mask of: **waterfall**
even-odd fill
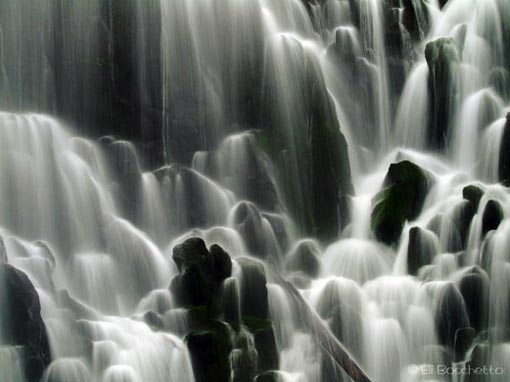
[[[446,381],[505,381],[509,379],[510,329],[510,74],[510,6],[507,0],[46,0],[8,0],[0,3],[0,374],[6,382],[206,382],[330,382],[366,376],[373,382]],[[346,350],[342,358],[327,346],[333,343]]]

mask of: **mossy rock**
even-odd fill
[[[393,245],[397,243],[401,234],[405,221],[415,219],[422,209],[426,196],[430,188],[432,177],[424,170],[408,160],[392,164],[389,169],[384,182],[384,188],[374,198],[374,206],[371,216],[371,222],[372,230],[378,240],[389,245]]]
[[[213,321],[208,324],[207,329],[194,331],[187,334],[184,340],[188,347],[194,372],[196,382],[208,382],[212,381],[225,382],[230,382],[231,372],[231,366],[229,357],[233,347],[230,330],[226,324],[217,321]]]

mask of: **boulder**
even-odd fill
[[[454,101],[456,92],[455,88],[456,84],[456,65],[458,61],[458,54],[454,39],[450,37],[444,37],[432,41],[426,44],[425,55],[429,71],[429,93],[430,103],[432,110],[429,127],[430,146],[434,149],[439,149],[444,148],[450,135],[450,120],[453,114]]]
[[[313,278],[317,277],[319,275],[321,268],[321,263],[319,258],[320,254],[320,250],[316,242],[309,240],[299,242],[291,252],[287,256],[286,267],[288,271],[299,271]]]
[[[421,168],[412,162],[406,160],[400,162],[391,164],[385,178],[383,188],[375,197],[373,201],[374,205],[371,216],[371,223],[372,229],[377,239],[389,245],[396,244],[401,234],[402,229],[406,220],[411,220],[417,217],[422,208],[431,183],[431,176]]]
[[[496,230],[499,226],[504,217],[502,208],[501,204],[497,201],[493,200],[489,200],[486,205],[482,217],[482,233],[484,237],[488,232],[492,230]]]
[[[422,266],[431,264],[437,252],[435,236],[432,232],[428,232],[419,227],[412,227],[409,231],[409,240],[407,256],[408,270],[409,274],[413,275],[417,275],[419,270]]]
[[[484,191],[479,187],[475,185],[469,185],[464,187],[462,192],[463,196],[463,198],[469,202],[476,212],[478,209],[479,203],[484,194]]]
[[[220,296],[220,286],[225,279],[231,276],[232,270],[232,263],[229,255],[219,245],[214,245],[208,250],[204,241],[200,238],[190,238],[183,243],[176,246],[173,250],[172,257],[178,268],[180,273],[171,282],[170,289],[180,305],[197,307],[202,306],[208,307],[213,313],[218,307]]]
[[[462,276],[458,284],[459,290],[465,302],[471,326],[478,331],[481,331],[487,329],[488,319],[488,312],[489,308],[488,304],[489,300],[489,277],[487,273],[478,267],[474,267],[469,272]]]
[[[24,357],[25,375],[31,381],[39,381],[44,371],[51,361],[51,356],[47,331],[41,316],[41,309],[39,297],[36,290],[26,274],[10,265],[3,262],[0,266],[0,279],[3,284],[6,301],[4,316],[7,320],[8,325],[6,343],[16,346],[22,346],[24,350]]]

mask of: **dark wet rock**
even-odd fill
[[[485,236],[488,232],[492,230],[496,230],[499,226],[504,217],[502,208],[501,204],[497,201],[493,200],[489,200],[486,205],[483,213],[482,220],[482,234]]]
[[[243,239],[250,254],[264,259],[270,255],[276,255],[275,248],[271,246],[271,240],[272,238],[267,229],[270,228],[265,224],[264,219],[257,207],[253,203],[247,202],[241,202],[235,206],[233,212],[233,220],[234,226]]]
[[[212,245],[209,251],[201,238],[190,238],[183,243],[178,245],[174,248],[172,257],[180,272],[171,282],[170,289],[176,298],[179,304],[185,306],[205,306],[214,311],[218,308],[221,283],[232,274],[232,265],[230,257],[219,245]]]
[[[301,241],[287,256],[286,267],[288,271],[300,271],[313,278],[319,275],[321,268],[321,263],[319,258],[320,254],[320,250],[315,242],[311,241]]]
[[[231,352],[230,357],[232,369],[232,382],[254,381],[253,380],[257,372],[257,361],[258,355],[256,349],[251,345],[249,340],[242,334],[240,334],[236,349]]]
[[[187,267],[177,279],[176,283],[172,285],[172,292],[178,296],[178,300],[180,304],[185,306],[189,305],[194,306],[210,306],[213,301],[213,291],[205,278],[198,265],[192,264]]]
[[[458,329],[469,327],[470,325],[468,314],[462,295],[452,283],[444,286],[436,297],[437,299],[437,308],[435,312],[435,321],[440,344],[445,345],[453,349],[454,347],[455,335]]]
[[[453,103],[455,98],[456,74],[456,66],[458,59],[458,52],[454,40],[449,37],[443,37],[427,43],[425,51],[425,55],[429,69],[429,86],[430,104],[432,107],[432,114],[429,125],[429,130],[430,144],[432,148],[437,149],[444,148],[450,134],[450,120],[453,114]]]
[[[259,317],[248,316],[244,316],[243,321],[253,335],[254,339],[255,348],[258,354],[257,367],[258,371],[261,372],[278,369],[279,359],[279,353],[277,347],[275,333],[271,321],[258,318]]]
[[[187,345],[189,350],[195,378],[196,382],[208,382],[212,381],[225,382],[230,382],[231,372],[231,368],[229,356],[233,346],[229,329],[224,323],[216,321],[209,324],[209,326],[203,330],[199,330],[188,333],[184,340]]]
[[[373,201],[374,205],[371,216],[371,222],[372,230],[378,240],[390,245],[396,244],[400,236],[403,227],[406,220],[412,220],[418,216],[422,208],[432,180],[430,175],[417,165],[409,161],[403,161],[398,163],[394,163],[390,166],[384,181],[383,190],[376,195]]]
[[[466,247],[470,228],[473,217],[476,213],[476,209],[473,207],[472,203],[466,200],[463,200],[455,206],[452,213],[451,233],[446,250],[450,252],[456,252],[464,250]]]
[[[469,202],[473,207],[476,212],[478,209],[479,203],[484,194],[484,191],[479,187],[475,185],[469,185],[465,187],[464,187],[462,192],[463,194],[463,198]]]
[[[434,240],[433,233],[425,231],[419,227],[412,227],[409,231],[408,258],[407,258],[409,274],[417,275],[419,270],[422,266],[431,264],[435,255],[437,254],[436,246]]]
[[[242,139],[242,147],[234,150],[234,156],[229,155],[230,151],[228,149],[229,141],[228,137],[224,144],[226,147],[224,160],[229,162],[226,167],[229,171],[222,175],[228,179],[231,179],[232,189],[240,198],[252,201],[260,208],[267,211],[276,211],[280,209],[280,204],[277,191],[276,186],[272,178],[272,168],[269,160],[264,152],[258,147],[256,133],[245,133],[238,139]],[[243,155],[242,160],[235,156],[240,154],[236,150],[243,150]],[[237,126],[236,130],[247,130],[241,126]]]
[[[179,271],[183,270],[191,264],[195,264],[201,267],[208,268],[212,266],[212,259],[202,238],[190,238],[183,243],[176,246],[173,250],[172,258],[178,267]]]
[[[458,329],[455,335],[454,354],[455,358],[454,361],[459,362],[465,360],[468,351],[473,344],[477,336],[477,331],[469,326],[468,328],[464,328]]]
[[[103,144],[108,162],[110,168],[116,185],[116,193],[120,202],[124,214],[132,221],[136,221],[137,217],[137,213],[141,201],[142,173],[135,147],[132,143],[124,141],[114,141],[108,144],[105,139]]]
[[[41,377],[45,369],[51,363],[51,356],[47,331],[41,316],[41,309],[39,297],[36,290],[26,274],[10,265],[4,263],[0,265],[0,272],[6,300],[7,321],[9,325],[6,331],[8,338],[5,339],[6,343],[18,346],[22,346],[24,350],[24,357],[25,375],[29,380],[38,381]]]
[[[280,382],[283,380],[282,379],[277,371],[269,371],[264,373],[263,373],[256,376],[255,381],[256,382]]]
[[[472,327],[479,331],[481,331],[487,328],[488,318],[487,314],[489,309],[489,287],[490,283],[487,273],[478,267],[474,267],[470,272],[462,276],[458,284],[458,287],[464,299],[469,316],[469,319]]]
[[[263,263],[249,258],[240,258],[237,260],[240,265],[242,270],[242,285],[240,286],[241,294],[241,309],[243,316],[250,316],[266,320],[269,314],[268,295],[267,287],[266,286],[267,282]]]
[[[293,71],[301,74],[295,76],[292,85],[300,95],[305,93],[308,97],[296,99],[300,107],[285,103],[272,88],[273,84],[269,83],[264,91],[267,107],[264,111],[267,127],[259,139],[260,145],[277,166],[279,177],[279,187],[290,215],[297,224],[304,236],[313,236],[327,241],[335,239],[349,220],[348,199],[353,193],[347,142],[341,131],[334,104],[326,87],[320,66],[315,57],[298,47],[302,60],[293,60]],[[292,107],[291,112],[282,125],[282,108]],[[268,66],[268,78],[280,76]],[[289,47],[296,42],[285,40]]]
[[[232,262],[230,257],[228,253],[222,249],[219,245],[214,244],[210,248],[210,253],[212,257],[213,263],[213,267],[216,279],[223,280],[231,276],[232,272]]]
[[[510,113],[508,113],[506,117],[506,121],[500,145],[499,164],[499,179],[505,186],[510,187]]]
[[[221,308],[223,315],[223,320],[232,324],[240,324],[241,318],[240,293],[238,280],[233,277],[225,281],[223,288],[221,299]]]

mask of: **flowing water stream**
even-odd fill
[[[271,277],[272,266],[289,279],[375,382],[448,381],[510,381],[510,169],[510,3],[506,0],[115,0],[3,0],[0,5],[0,261],[0,381],[13,382],[164,382],[205,381],[186,336],[193,328],[191,308],[180,302],[170,284],[182,272],[171,256],[184,240],[200,236],[208,246],[218,243],[233,259],[232,273],[221,284],[223,305],[236,307],[219,318],[246,316],[254,300],[244,300],[257,285],[249,276],[246,257],[266,266],[268,315],[276,340],[278,380],[292,382],[349,381],[348,377],[321,350],[283,286]],[[24,272],[37,292],[51,357],[38,373],[27,359],[30,340],[19,340],[19,309],[13,309],[8,265]],[[247,342],[229,354],[230,381],[243,382],[244,345],[260,360],[265,357],[253,331],[231,325],[229,335]],[[375,206],[400,186],[406,187],[386,209],[396,216],[412,194],[423,192],[418,210],[379,232]],[[425,174],[427,186],[422,191],[408,172]],[[480,374],[473,374],[476,367],[487,368]]]

